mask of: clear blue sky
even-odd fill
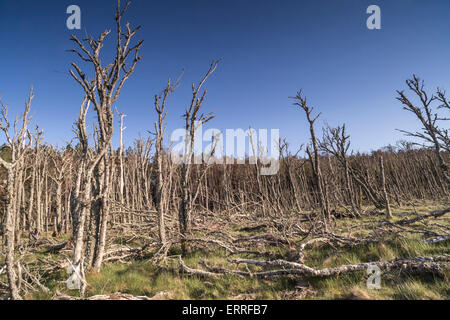
[[[234,128],[279,128],[294,148],[307,140],[307,127],[303,113],[295,109],[289,99],[301,88],[318,111],[323,113],[322,119],[333,125],[346,122],[352,138],[352,149],[369,151],[404,138],[395,129],[413,129],[418,126],[414,118],[403,110],[395,98],[395,90],[405,87],[404,80],[414,72],[425,79],[430,89],[440,86],[450,90],[450,1],[407,0],[383,1],[350,0],[268,1],[233,0],[180,0],[156,1],[134,0],[126,16],[132,25],[140,24],[143,28],[139,35],[145,42],[142,52],[144,58],[123,90],[116,107],[128,115],[126,122],[125,143],[130,144],[140,133],[145,137],[156,119],[153,107],[153,96],[163,88],[169,76],[176,77],[182,68],[186,69],[181,88],[171,97],[168,107],[168,132],[182,126],[182,114],[190,99],[191,82],[197,82],[208,68],[212,59],[223,58],[223,62],[207,84],[208,95],[204,110],[215,110],[216,118],[208,125],[219,129]],[[105,27],[114,29],[115,0],[60,0],[56,1],[0,0],[0,93],[3,101],[11,106],[12,110],[21,110],[30,85],[34,85],[36,97],[33,106],[34,119],[45,132],[46,141],[61,145],[74,136],[71,129],[83,96],[81,89],[68,74],[70,63],[79,59],[64,50],[74,48],[69,39],[71,33],[82,36],[85,29],[96,37]],[[68,30],[65,25],[67,17],[66,8],[72,4],[80,5],[82,12],[82,31]],[[366,8],[372,4],[380,5],[382,13],[382,30],[367,30],[366,25]],[[94,113],[88,120],[94,122]]]

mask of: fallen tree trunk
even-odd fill
[[[449,241],[450,239],[450,235],[445,235],[447,236],[439,236],[439,237],[424,241],[427,243],[430,244],[438,243],[446,241]]]
[[[307,266],[302,263],[280,260],[267,261],[244,259],[227,259],[231,262],[237,264],[250,264],[269,267],[282,267],[283,269],[272,270],[256,272],[249,272],[245,271],[211,267],[202,261],[200,264],[209,271],[206,271],[198,269],[194,269],[187,266],[179,256],[180,267],[188,274],[204,277],[210,277],[214,278],[222,276],[226,274],[231,274],[245,277],[268,278],[277,276],[296,275],[319,277],[324,277],[347,274],[354,272],[367,270],[370,266],[376,266],[385,271],[398,270],[405,273],[412,274],[420,274],[425,273],[442,274],[443,269],[448,269],[450,266],[450,256],[446,255],[433,257],[419,257],[399,259],[395,259],[387,261],[370,262],[352,265],[345,265],[331,268],[317,269]]]
[[[169,294],[165,292],[158,292],[155,296],[151,297],[143,296],[134,296],[129,294],[117,293],[106,295],[98,295],[87,298],[82,298],[65,295],[58,292],[54,295],[53,300],[88,300],[92,301],[99,300],[113,300],[120,301],[118,300],[127,301],[142,301],[157,300],[161,300],[167,298]]]
[[[447,209],[435,211],[429,214],[425,215],[410,219],[404,219],[396,222],[393,224],[401,225],[405,225],[414,223],[425,219],[432,218],[437,218],[442,216],[450,212],[450,208],[445,208]]]
[[[400,259],[395,259],[384,262],[381,261],[364,263],[352,265],[347,265],[331,268],[317,269],[309,267],[302,263],[292,262],[284,260],[265,261],[244,259],[231,259],[228,261],[239,264],[242,263],[276,267],[288,267],[294,270],[298,270],[298,274],[321,277],[346,274],[357,271],[366,270],[370,266],[376,266],[387,271],[397,269],[403,272],[412,273],[441,273],[443,268],[450,268],[450,255],[442,255],[444,256],[428,257],[420,257]]]
[[[48,246],[47,245],[46,249],[45,253],[57,253],[64,249],[68,244],[67,240],[66,242],[62,242],[64,243]]]

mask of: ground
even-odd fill
[[[276,279],[258,279],[227,275],[216,278],[203,278],[185,274],[178,270],[175,259],[168,261],[167,268],[155,267],[150,253],[136,260],[122,262],[106,263],[100,273],[90,272],[86,279],[88,283],[87,296],[120,292],[140,296],[152,297],[162,292],[161,298],[170,299],[322,299],[450,299],[450,285],[448,280],[449,270],[444,270],[442,274],[409,275],[395,271],[381,274],[381,288],[377,290],[369,290],[366,284],[368,275],[362,271],[346,275],[318,278],[293,276]],[[449,241],[431,244],[423,241],[422,234],[406,232],[401,235],[393,235],[380,242],[361,245],[350,248],[325,245],[319,243],[308,248],[305,253],[305,264],[312,267],[323,268],[343,265],[421,256],[436,256],[449,254]],[[196,248],[184,258],[185,263],[192,268],[203,269],[199,265],[199,261],[204,261],[210,266],[232,269],[235,267],[227,261],[227,253],[225,249],[209,245],[206,249]],[[385,218],[382,216],[366,215],[359,219],[345,218],[336,220],[335,233],[346,236],[363,237],[372,232],[371,226]],[[49,288],[50,292],[29,290],[26,299],[51,299],[57,291],[63,294],[76,296],[79,292],[67,290],[65,281],[68,277],[64,269],[50,273],[41,279],[42,284]],[[448,200],[428,202],[420,206],[412,205],[393,208],[394,221],[447,208]],[[289,246],[263,245],[264,251],[270,254],[264,259],[277,259],[289,257],[291,249],[306,240],[291,239]],[[417,223],[416,227],[429,230],[447,230],[450,225],[450,218],[445,215],[426,224]],[[27,262],[42,260],[61,260],[62,254],[49,254],[43,249],[27,258]],[[257,231],[241,231],[242,224],[229,225],[234,237],[250,237],[256,235]],[[250,254],[239,254],[234,257],[255,258]],[[180,254],[175,247],[169,254],[171,256]],[[247,270],[257,271],[259,267],[249,266]],[[6,277],[2,274],[0,280],[6,283]],[[7,293],[0,291],[0,296]],[[141,245],[135,242],[134,246]]]

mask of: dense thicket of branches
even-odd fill
[[[300,213],[320,208],[310,163],[304,159],[287,153],[280,161],[280,170],[277,175],[257,177],[256,165],[249,164],[237,165],[211,165],[205,173],[205,165],[192,165],[189,179],[192,183],[189,192],[199,192],[192,206],[194,212],[207,211],[228,213],[238,211],[252,212],[256,215],[263,215],[263,206],[268,217],[292,213]],[[386,149],[367,154],[358,154],[347,156],[351,192],[347,192],[348,188],[345,170],[337,157],[321,155],[322,172],[327,189],[330,211],[336,213],[346,211],[352,213],[352,201],[358,209],[375,204],[383,208],[383,198],[380,177],[379,156],[383,156],[387,190],[392,202],[400,206],[414,200],[439,199],[449,193],[444,179],[439,173],[439,163],[433,156],[433,151],[425,149]],[[75,186],[77,178],[77,169],[82,161],[79,148],[68,147],[59,151],[48,145],[35,145],[24,154],[24,170],[17,175],[23,182],[21,191],[24,195],[17,199],[16,238],[20,239],[24,233],[31,238],[46,232],[57,235],[63,232],[71,232],[74,223],[71,211],[71,193]],[[152,151],[153,145],[152,140],[139,139],[124,154],[121,161],[119,152],[114,153],[115,168],[111,182],[112,223],[127,225],[156,217],[158,188],[156,178],[158,171]],[[165,164],[163,175],[167,180],[168,186],[164,188],[164,205],[167,219],[177,219],[176,215],[182,197],[181,178],[181,166],[173,164],[164,153]],[[124,187],[122,196],[120,182],[120,161],[124,164]],[[2,202],[5,209],[6,191],[4,183],[2,189]],[[8,158],[9,150],[5,145],[2,150],[3,157]],[[6,181],[6,171],[2,170],[2,181]],[[0,216],[4,220],[6,215],[3,209]]]

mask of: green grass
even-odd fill
[[[208,300],[213,299],[380,299],[450,299],[450,288],[447,270],[443,277],[423,275],[419,276],[409,276],[395,272],[381,274],[381,290],[369,290],[366,285],[367,277],[366,272],[358,272],[343,276],[335,276],[323,278],[301,278],[289,277],[272,280],[254,279],[228,275],[214,279],[204,279],[179,273],[177,267],[172,270],[157,268],[148,258],[124,263],[106,263],[100,273],[87,273],[87,296],[120,292],[140,296],[153,296],[160,292],[166,292],[166,299]],[[430,245],[423,242],[420,234],[404,234],[408,237],[391,237],[382,242],[363,245],[351,248],[340,247],[334,248],[326,244],[318,243],[306,249],[305,264],[318,268],[334,267],[346,264],[353,264],[420,256],[432,256],[449,254],[449,241]],[[196,249],[183,259],[191,268],[201,268],[198,263],[202,260],[213,266],[231,269],[237,267],[228,262],[225,250],[211,246],[206,250]],[[336,232],[346,236],[366,236],[371,232],[370,225],[385,218],[365,216],[359,219],[341,219],[336,221]],[[40,292],[29,293],[26,299],[50,299],[56,291],[76,296],[79,292],[66,290],[65,281],[68,276],[64,270],[46,277],[44,283],[52,292],[48,294]],[[427,203],[421,206],[401,208],[393,208],[394,220],[415,217],[415,212],[422,214],[443,208],[447,203],[437,204]],[[264,250],[270,252],[270,259],[278,259],[286,256],[288,248],[265,246]],[[238,232],[241,226],[235,225],[231,227],[234,236],[250,236],[257,232]],[[40,251],[32,259],[40,257],[58,259],[58,255],[50,255]],[[448,216],[429,222],[450,225]],[[249,255],[239,255],[243,258],[268,259]],[[253,271],[262,270],[258,266],[249,265],[249,270]],[[128,240],[123,238],[115,242],[123,244]],[[170,254],[179,254],[179,250],[174,248]],[[423,230],[432,226],[419,225]],[[138,242],[127,245],[140,246]],[[1,275],[0,280],[5,281],[5,276]],[[300,243],[294,240],[293,247]]]
[[[89,284],[88,294],[93,295],[118,292],[140,295],[153,296],[159,292],[166,292],[169,299],[178,299],[199,300],[240,298],[263,299],[285,299],[285,293],[295,291],[298,283],[307,283],[310,287],[311,294],[305,299],[350,299],[359,298],[382,299],[449,299],[450,288],[447,279],[428,277],[406,277],[396,274],[382,274],[382,288],[378,290],[367,290],[366,285],[367,275],[363,272],[354,273],[349,275],[329,277],[321,279],[313,278],[299,279],[285,278],[274,281],[244,278],[233,276],[226,276],[216,279],[203,279],[196,277],[182,275],[178,273],[164,270],[159,270],[147,261],[135,261],[129,264],[107,264],[99,274],[91,273],[86,277]],[[370,244],[350,249],[340,249],[336,252],[330,248],[319,246],[308,251],[306,264],[317,267],[332,267],[344,264],[353,264],[371,261],[378,261],[389,260],[396,257],[410,257],[424,255],[437,255],[448,253],[448,245],[442,243],[438,244],[424,244],[417,240],[393,239],[383,243]],[[210,253],[196,252],[185,258],[185,263],[192,267],[198,267],[199,260],[206,260],[210,265],[230,267],[225,258],[224,252],[219,251]]]
[[[450,286],[447,279],[426,276],[406,277],[395,273],[381,273],[381,290],[368,290],[366,284],[367,276],[364,271],[343,276],[335,276],[322,279],[309,279],[309,281],[318,292],[317,299],[335,299],[350,298],[356,295],[364,296],[376,299],[450,299]],[[306,264],[317,267],[333,267],[345,264],[355,264],[359,263],[390,260],[396,258],[404,258],[420,256],[429,256],[449,254],[448,244],[443,243],[433,244],[425,244],[417,240],[399,239],[392,239],[382,243],[374,243],[350,249],[337,250],[334,254],[331,250],[318,248],[309,252]]]
[[[90,274],[86,277],[89,284],[88,294],[93,295],[117,292],[139,295],[153,296],[160,292],[164,292],[168,293],[168,298],[173,299],[201,300],[208,299],[226,299],[241,294],[256,294],[255,298],[266,299],[276,299],[281,291],[289,287],[288,280],[280,280],[275,282],[261,281],[255,279],[241,278],[233,276],[225,276],[215,280],[207,279],[202,279],[198,277],[186,277],[170,271],[162,270],[157,269],[149,263],[141,261],[139,262],[134,262],[128,265],[120,264],[112,264],[105,266],[100,274]]]

